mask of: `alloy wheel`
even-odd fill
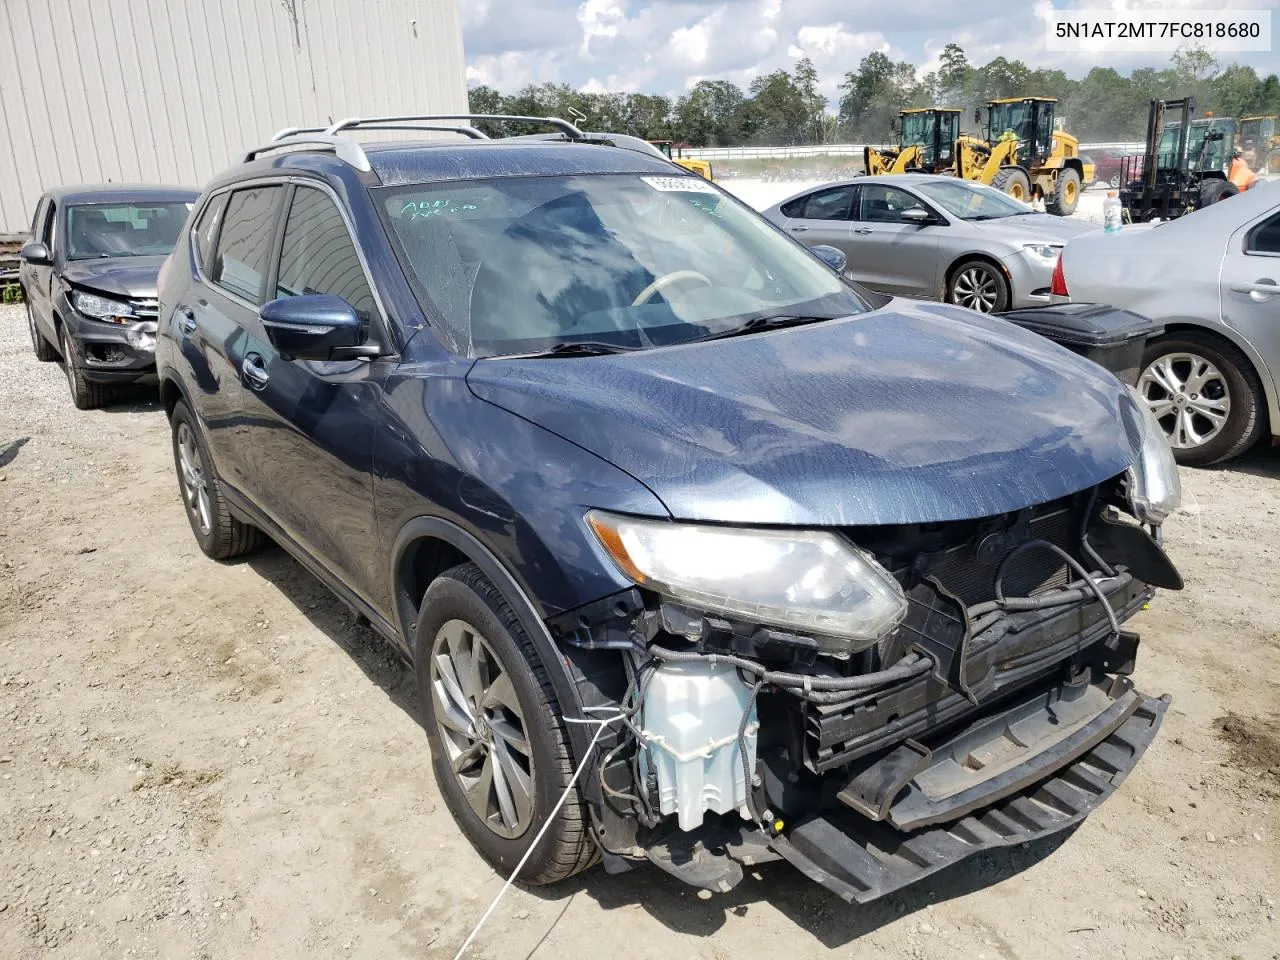
[[[74,398],[77,392],[75,376],[74,359],[65,330],[59,330],[59,345],[62,356],[64,373]]]
[[[180,422],[177,431],[178,455],[183,496],[186,507],[202,535],[207,535],[212,529],[212,511],[205,466],[194,434],[188,423]]]
[[[1138,389],[1161,425],[1171,446],[1176,449],[1190,449],[1202,446],[1215,438],[1224,428],[1231,410],[1231,398],[1225,377],[1213,363],[1198,354],[1187,352],[1176,352],[1160,356],[1147,366],[1139,378]]]
[[[32,309],[29,302],[26,305],[26,312],[28,321],[29,331],[33,347],[38,353],[40,346],[40,336],[38,332]]]
[[[1109,186],[1112,188],[1118,189],[1121,185],[1121,177],[1118,173],[1111,176],[1108,182]]]
[[[524,715],[508,670],[480,632],[468,622],[456,619],[443,623],[433,641],[430,663],[431,695],[437,728],[452,771],[473,811],[494,833],[506,838],[516,838],[528,830],[533,814],[533,760]]]
[[[988,271],[980,267],[974,266],[964,269],[955,279],[953,285],[953,303],[983,313],[990,313],[996,305],[999,295],[999,289],[995,277]]]

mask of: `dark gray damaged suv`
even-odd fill
[[[99,406],[108,401],[113,387],[153,378],[157,276],[199,192],[181,187],[105,185],[65,187],[46,192],[40,199],[33,218],[31,240],[22,248],[20,273],[33,349],[39,361],[62,359],[74,404],[81,410]]]
[[[1075,824],[1115,790],[1154,737],[1167,705],[1131,684],[1139,637],[1124,625],[1160,588],[1182,585],[1161,544],[1161,525],[1179,500],[1177,471],[1158,423],[1113,374],[999,318],[865,293],[718,187],[663,160],[557,119],[552,137],[488,139],[470,126],[453,127],[470,140],[360,144],[361,127],[438,128],[463,118],[402,117],[287,133],[209,183],[161,275],[157,361],[180,487],[196,540],[220,559],[251,550],[265,530],[413,662],[440,791],[461,828],[494,865],[536,884],[564,879],[601,857],[610,872],[648,861],[689,883],[722,892],[743,878],[743,865],[783,858],[848,901],[871,900],[981,850],[1033,839]]]

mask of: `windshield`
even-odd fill
[[[578,342],[636,348],[670,344],[727,333],[756,320],[781,316],[831,318],[862,312],[868,306],[828,268],[751,211],[697,176],[590,175],[563,177],[513,177],[381,188],[375,192],[398,244],[402,262],[443,322],[443,334],[457,352],[476,357],[546,352],[562,344]]]
[[[915,145],[926,148],[933,145],[933,127],[935,115],[928,112],[917,113],[904,113],[902,117],[901,147]]]
[[[151,203],[123,204],[85,204],[69,206],[67,210],[67,255],[69,260],[139,256],[166,255],[172,250],[193,203],[177,201]]]
[[[970,221],[998,219],[1032,212],[1029,207],[995,188],[959,180],[939,179],[913,185],[918,192],[957,218]]]
[[[1010,133],[1020,141],[1024,142],[1032,140],[1033,129],[1031,103],[1024,102],[992,104],[989,109],[989,139],[994,142],[1009,138]]]

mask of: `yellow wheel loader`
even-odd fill
[[[1047,212],[1067,217],[1075,212],[1083,185],[1087,182],[1085,164],[1080,156],[1078,139],[1054,126],[1055,99],[1034,97],[993,100],[987,104],[987,139],[965,135],[956,140],[956,175],[993,186],[1024,202],[1042,197]]]
[[[1246,163],[1256,172],[1266,174],[1280,173],[1280,116],[1255,116],[1241,118],[1238,123],[1239,148]]]
[[[902,110],[898,116],[899,148],[897,152],[887,150],[881,151],[869,146],[864,148],[864,169],[867,174],[898,174],[908,172],[951,173],[954,165],[954,145],[959,133],[960,109],[930,107]]]
[[[713,172],[711,163],[705,160],[688,158],[673,154],[673,142],[669,140],[652,140],[648,142],[659,149],[665,157],[674,163],[709,180],[713,180]]]

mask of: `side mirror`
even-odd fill
[[[22,260],[32,265],[49,265],[52,261],[52,257],[48,248],[44,243],[36,241],[29,241],[22,247],[19,255]]]
[[[828,245],[816,245],[809,248],[811,253],[834,271],[842,275],[847,265],[847,257],[845,253],[836,247]]]
[[[913,207],[903,211],[900,215],[901,220],[908,223],[914,223],[920,225],[924,225],[928,223],[933,222],[934,218],[930,212],[921,207]]]
[[[323,360],[352,359],[363,356],[376,356],[380,352],[376,345],[364,345],[364,332],[362,323],[354,308],[342,298],[324,293],[280,298],[263,305],[259,314],[268,339],[284,359]]]

